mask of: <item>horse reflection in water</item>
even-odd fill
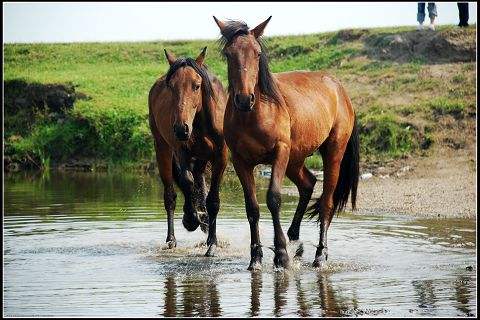
[[[180,316],[189,317],[193,316],[208,317],[220,317],[222,311],[219,300],[219,295],[215,281],[212,279],[201,279],[190,277],[186,277],[181,280],[182,296],[182,303],[180,306],[177,300],[178,291],[177,280],[173,274],[168,274],[165,280],[165,300],[163,316],[168,317]]]
[[[303,317],[319,315],[332,317],[337,316],[348,315],[348,311],[355,309],[355,304],[344,297],[339,296],[333,288],[328,275],[319,273],[315,282],[305,285],[299,275],[293,275],[286,273],[273,273],[271,287],[267,288],[263,278],[265,275],[260,272],[252,272],[250,283],[251,288],[250,299],[250,305],[247,309],[245,315],[250,317],[263,316],[283,316],[292,311],[291,306],[287,306],[289,302],[291,290],[296,290],[296,315]],[[181,316],[186,317],[196,316],[207,317],[217,317],[224,316],[216,280],[210,277],[178,276],[169,273],[165,280],[164,308],[162,316],[169,317]],[[271,303],[265,300],[265,296],[273,296],[273,311]],[[273,289],[273,295],[267,292],[269,288]]]
[[[260,308],[260,297],[262,289],[262,273],[260,272],[254,272],[252,273],[251,274],[251,298],[250,315],[251,317],[258,316]]]

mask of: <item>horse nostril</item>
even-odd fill
[[[255,101],[255,95],[254,94],[250,94],[250,104],[253,105]]]
[[[238,106],[240,104],[239,101],[239,95],[237,94],[235,94],[234,99],[235,106],[236,104]]]
[[[188,124],[185,123],[184,126],[184,131],[187,135],[188,134],[189,130]]]

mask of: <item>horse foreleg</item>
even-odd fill
[[[191,232],[196,230],[201,223],[196,210],[194,192],[194,181],[193,176],[190,170],[188,170],[189,164],[186,159],[182,158],[177,161],[173,160],[173,173],[175,180],[179,186],[181,190],[184,195],[185,201],[183,208],[184,214],[182,220],[182,224],[187,230]]]
[[[274,263],[276,267],[280,267],[289,268],[289,259],[286,247],[286,241],[280,222],[281,192],[280,193],[288,162],[290,150],[287,144],[280,142],[275,146],[275,158],[272,164],[272,174],[269,187],[267,193],[267,206],[271,212],[274,230],[274,244],[275,250]]]
[[[253,174],[253,166],[244,162],[239,156],[232,152],[232,161],[236,172],[242,185],[244,193],[247,218],[250,226],[251,240],[251,259],[248,270],[253,270],[261,268],[263,254],[260,241],[258,225],[259,217],[260,215],[258,202],[256,198],[255,182]]]
[[[176,205],[176,194],[173,183],[172,166],[172,151],[167,144],[160,141],[155,140],[155,149],[158,169],[160,177],[164,186],[164,204],[167,215],[168,227],[166,242],[169,248],[176,247],[176,240],[174,234],[174,212]]]
[[[227,164],[227,160],[228,154],[227,149],[224,144],[215,154],[212,166],[212,171],[210,189],[207,198],[206,203],[208,214],[208,221],[209,225],[207,243],[208,249],[205,255],[208,256],[213,256],[217,244],[216,229],[216,220],[217,216],[220,206],[220,199],[219,195],[220,187],[221,180]]]

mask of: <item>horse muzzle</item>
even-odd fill
[[[239,94],[235,94],[234,99],[234,104],[237,109],[241,111],[246,112],[252,111],[255,103],[255,95],[253,94],[247,95]]]
[[[173,126],[174,134],[177,140],[182,141],[186,141],[189,139],[190,135],[190,131],[188,125],[189,124],[184,123],[182,124],[176,124]]]

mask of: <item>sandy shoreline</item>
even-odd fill
[[[403,215],[427,217],[452,218],[466,218],[475,219],[477,211],[476,206],[476,168],[474,150],[442,150],[433,156],[407,159],[396,164],[396,168],[374,170],[372,178],[359,181],[356,214],[383,215]],[[313,197],[320,196],[322,189],[322,181],[317,181]],[[283,189],[288,193],[296,192],[296,187],[290,186]],[[352,210],[349,202],[347,212]]]

